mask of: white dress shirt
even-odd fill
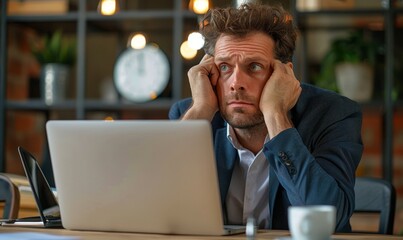
[[[227,124],[227,138],[238,151],[240,161],[235,163],[233,174],[231,180],[229,189],[226,200],[227,215],[229,224],[245,225],[249,217],[253,217],[255,220],[259,228],[268,228],[270,212],[269,211],[269,193],[268,189],[269,177],[269,164],[262,150],[261,150],[255,155],[250,151],[241,146],[232,127]],[[265,141],[268,141],[267,136]]]

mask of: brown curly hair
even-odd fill
[[[274,51],[276,58],[284,63],[291,61],[295,48],[295,44],[297,36],[297,29],[293,22],[290,14],[280,6],[271,6],[258,3],[246,3],[237,8],[227,7],[229,8],[215,8],[206,13],[201,22],[200,27],[200,33],[204,36],[205,40],[204,50],[207,54],[214,55],[215,45],[218,38],[223,34],[243,37],[252,32],[263,32],[272,38],[275,43]]]

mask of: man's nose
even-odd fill
[[[245,75],[237,66],[234,70],[232,77],[231,86],[231,91],[234,91],[245,90],[245,81],[244,83],[245,77]]]

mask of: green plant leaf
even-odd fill
[[[368,40],[364,34],[364,30],[358,30],[350,33],[347,37],[343,38],[338,38],[331,42],[329,51],[325,55],[322,61],[321,67],[319,75],[314,77],[314,83],[319,86],[329,89],[337,91],[337,87],[335,79],[335,75],[334,71],[337,64],[343,62],[352,62],[350,63],[366,62],[370,64],[374,64],[376,59],[376,54],[378,53],[378,49],[380,49],[380,45],[373,41]]]
[[[60,30],[55,32],[50,36],[46,37],[44,40],[44,47],[40,49],[36,48],[33,48],[33,54],[41,64],[52,63],[57,63],[69,65],[73,65],[76,57],[75,52],[75,42],[72,41],[68,42],[63,40],[62,32]]]

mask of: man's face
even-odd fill
[[[268,36],[262,33],[253,33],[241,38],[228,35],[223,35],[216,41],[214,61],[220,73],[216,88],[219,105],[219,110],[226,121],[235,128],[250,128],[264,123],[263,115],[259,108],[260,97],[263,89],[268,79],[272,73],[271,62],[275,60],[274,55],[274,41]]]

